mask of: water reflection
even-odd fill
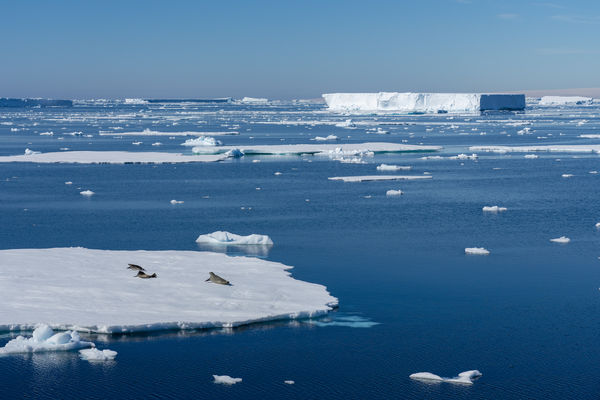
[[[237,245],[219,244],[197,243],[198,248],[202,251],[207,251],[214,252],[225,253],[229,255],[240,256],[252,256],[262,258],[268,257],[268,255],[273,245]]]

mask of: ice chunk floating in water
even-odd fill
[[[494,213],[506,211],[507,209],[506,207],[492,206],[484,206],[482,209],[483,212],[494,212]]]
[[[550,239],[551,243],[552,242],[558,243],[565,244],[570,242],[570,238],[564,236],[560,236],[562,237]]]
[[[474,255],[489,255],[490,253],[490,251],[482,247],[480,248],[474,247],[472,248],[465,248],[465,254]]]
[[[200,235],[196,240],[197,243],[218,244],[241,245],[273,245],[273,241],[266,235],[253,234],[245,236],[235,234],[225,231],[217,231],[209,234]]]
[[[31,338],[27,338],[20,336],[9,341],[4,347],[0,348],[0,355],[24,353],[48,352],[57,351],[69,351],[94,346],[93,342],[82,341],[77,331],[70,331],[55,333],[48,325],[42,324],[34,330]]]
[[[92,349],[88,349],[80,350],[79,353],[81,358],[91,362],[104,361],[111,361],[115,359],[118,353],[115,351],[107,349],[99,350],[95,348],[90,348]]]
[[[539,105],[589,105],[593,103],[593,98],[588,97],[574,96],[543,96],[540,100]]]
[[[463,372],[459,373],[457,377],[451,378],[444,378],[429,372],[422,372],[411,374],[409,378],[417,380],[429,381],[436,382],[442,382],[464,384],[472,384],[475,379],[482,376],[481,372],[477,370],[470,370]]]
[[[31,329],[40,321],[46,321],[53,329],[71,329],[104,333],[221,327],[233,327],[261,321],[314,317],[328,312],[337,305],[338,300],[330,295],[324,286],[292,279],[289,266],[252,257],[232,257],[219,253],[192,251],[126,251],[94,250],[82,248],[52,248],[0,250],[0,331]],[[157,279],[138,279],[127,267],[128,263],[136,264],[158,275]],[[204,282],[211,271],[231,282],[232,286],[214,285]],[[58,297],[56,293],[69,293]]]
[[[322,95],[331,111],[351,112],[421,112],[425,113],[446,112],[475,112],[487,110],[523,110],[525,106],[525,96],[521,94],[489,94],[467,93],[412,93],[381,92],[377,93],[335,93]]]
[[[430,179],[433,177],[430,175],[417,175],[413,176],[403,175],[373,175],[369,176],[354,176],[334,177],[330,177],[327,179],[335,181],[352,182],[377,181],[400,180],[413,180]]]
[[[214,381],[215,384],[219,384],[232,385],[242,381],[242,378],[233,378],[227,375],[213,375]]]

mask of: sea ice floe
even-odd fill
[[[326,141],[337,140],[338,138],[337,136],[333,135],[329,135],[325,137],[317,136],[312,140],[319,141]]]
[[[539,100],[539,105],[587,105],[592,104],[593,98],[589,97],[575,96],[544,96]]]
[[[24,155],[27,155],[40,154],[40,152],[31,150],[32,149],[26,148],[24,152]]]
[[[475,379],[483,375],[477,370],[470,370],[463,372],[459,373],[457,377],[451,378],[444,378],[429,372],[422,372],[411,374],[409,378],[417,380],[431,381],[464,384],[472,384]]]
[[[433,177],[430,175],[372,175],[368,176],[354,176],[332,177],[327,178],[334,181],[353,182],[376,181],[401,180],[413,180],[430,179]]]
[[[273,245],[273,242],[268,235],[252,234],[245,236],[235,234],[225,231],[217,231],[212,233],[200,235],[196,240],[197,243],[215,244],[236,245]]]
[[[249,97],[245,97],[241,99],[241,102],[245,104],[266,104],[270,101],[266,98],[257,98]]]
[[[290,385],[296,384],[295,383],[295,381],[293,380],[285,380],[284,383]]]
[[[534,154],[528,154],[524,155],[524,158],[529,159],[535,159],[539,158],[539,156]]]
[[[274,320],[315,317],[326,313],[337,305],[337,299],[329,294],[324,286],[297,280],[291,277],[289,266],[252,257],[232,257],[219,253],[199,251],[126,251],[94,250],[82,248],[53,248],[0,250],[0,331],[33,329],[38,321],[47,321],[52,328],[104,333],[119,333],[176,329],[197,329],[219,327],[232,327]],[[128,263],[137,264],[158,275],[157,279],[138,279],[127,267]],[[212,285],[204,282],[211,271],[231,282],[232,286]],[[24,299],[43,299],[43,301],[24,301]]]
[[[101,350],[94,348],[79,350],[80,357],[85,360],[92,362],[107,361],[111,361],[115,359],[118,353],[115,351],[107,349]]]
[[[186,140],[185,142],[180,145],[185,146],[218,146],[222,144],[222,142],[215,139],[216,138],[210,137],[202,136],[200,137]]]
[[[570,238],[564,236],[560,236],[562,237],[550,239],[551,242],[559,243],[561,244],[565,244],[570,242]]]
[[[482,247],[475,247],[471,248],[465,248],[465,254],[474,255],[489,255],[490,253],[490,251]]]
[[[470,155],[464,154],[458,154],[457,156],[453,156],[449,157],[450,159],[467,160],[476,160],[478,159],[478,155],[474,153]]]
[[[213,375],[214,381],[215,384],[219,384],[232,385],[242,381],[242,378],[233,378],[227,375]]]
[[[562,174],[561,177],[564,178],[569,178],[575,176],[572,174]]]
[[[599,222],[595,224],[595,227],[599,229],[600,229],[600,222]]]
[[[113,132],[101,131],[99,134],[102,136],[213,136],[234,135],[238,135],[240,132],[232,131],[209,132],[203,131],[190,131],[168,132],[154,131],[150,129],[146,129],[138,132]]]
[[[596,139],[600,139],[600,134],[582,134],[577,137],[583,138]]]
[[[505,207],[500,207],[496,205],[497,206],[485,206],[482,208],[483,212],[500,212],[505,211],[508,209]]]
[[[71,185],[74,183],[70,181],[67,181],[66,180],[65,185]]]
[[[174,199],[170,201],[170,204],[174,205],[178,204],[182,204],[185,202],[183,201],[179,201]]]
[[[401,166],[395,165],[381,164],[375,168],[379,171],[392,171],[405,170],[409,170],[412,168],[409,166]]]
[[[386,191],[386,196],[399,196],[404,194],[402,190],[390,190]]]
[[[90,190],[83,190],[85,191],[81,191],[80,194],[84,196],[91,196],[95,194],[96,193]]]
[[[28,338],[20,336],[9,341],[4,347],[0,348],[0,355],[24,353],[50,352],[55,351],[69,351],[94,346],[93,342],[82,341],[77,331],[68,331],[55,333],[51,327],[45,324],[39,324],[33,332],[32,337]]]
[[[225,160],[227,156],[223,154],[197,155],[184,155],[180,153],[156,152],[138,152],[116,151],[68,151],[64,152],[53,152],[37,154],[8,156],[0,156],[0,163],[12,162],[53,163],[103,164],[126,164],[179,163],[202,162],[213,162]]]
[[[474,151],[493,152],[502,154],[512,152],[524,152],[528,153],[533,152],[559,152],[572,153],[576,152],[587,153],[600,153],[600,145],[542,145],[540,146],[473,146],[469,147],[469,150]]]

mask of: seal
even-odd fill
[[[138,271],[138,273],[136,276],[136,277],[144,279],[155,278],[157,277],[157,274],[155,273],[151,273],[153,274],[149,275],[142,271]]]
[[[224,285],[231,285],[230,282],[217,275],[212,272],[209,272],[210,276],[205,282],[207,282],[209,281],[213,283]]]
[[[138,265],[134,264],[128,264],[128,266],[127,268],[131,270],[144,271],[146,270],[142,267]]]

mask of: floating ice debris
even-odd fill
[[[295,383],[295,381],[293,380],[285,380],[284,383],[290,385],[296,384]]]
[[[389,190],[387,191],[386,192],[386,196],[399,196],[404,194],[405,193],[401,190]]]
[[[115,359],[118,353],[115,351],[107,349],[99,350],[96,348],[87,349],[79,350],[80,357],[85,360],[92,362],[105,361],[111,361]]]
[[[595,227],[599,229],[600,229],[600,222],[599,222],[595,224]]]
[[[224,157],[225,156],[229,158],[239,158],[244,156],[244,152],[236,148],[232,149],[231,149],[224,153]],[[195,148],[194,147],[193,152],[196,152],[197,148]]]
[[[187,156],[180,153],[156,152],[138,152],[116,151],[68,151],[66,152],[55,152],[27,155],[5,156],[0,156],[0,163],[9,162],[61,163],[98,164],[117,164],[138,163],[142,164],[163,163],[215,162],[223,160],[227,158],[225,154],[193,155]]]
[[[539,158],[539,156],[534,154],[528,154],[524,155],[524,158],[529,159],[535,159]]]
[[[55,134],[51,131],[47,131],[49,132],[41,132],[40,135],[45,136],[52,136]]]
[[[185,146],[217,146],[222,144],[222,142],[215,139],[216,138],[210,137],[202,136],[200,137],[186,140],[185,142],[180,145]]]
[[[138,132],[120,132],[100,131],[100,136],[213,136],[234,135],[238,135],[240,132],[232,131],[209,132],[203,131],[185,131],[167,132],[155,131],[148,129]]]
[[[24,353],[50,352],[53,351],[69,351],[89,347],[93,347],[94,343],[81,340],[77,331],[70,331],[55,333],[48,325],[42,324],[37,326],[33,332],[32,337],[28,338],[20,336],[9,341],[4,347],[0,348],[0,355]]]
[[[273,174],[276,176],[283,175],[281,174],[283,173],[278,171]]]
[[[244,97],[241,101],[242,103],[247,104],[266,104],[270,101],[266,98],[258,98],[248,97]]]
[[[74,183],[70,181],[67,181],[66,180],[65,185],[71,185]]]
[[[242,381],[242,378],[233,378],[227,375],[221,375],[223,376],[217,375],[213,375],[214,381],[215,384],[219,384],[232,385]]]
[[[37,154],[41,154],[40,152],[31,150],[28,148],[26,148],[24,152],[24,155],[30,155]]]
[[[482,208],[483,212],[502,212],[507,210],[507,208],[506,207],[492,206],[485,206]]]
[[[151,146],[160,146],[163,144],[160,142],[156,142],[151,144],[153,145]]]
[[[562,237],[550,239],[551,243],[552,242],[563,244],[566,244],[570,242],[570,238],[564,236],[560,236]]]
[[[582,134],[577,137],[583,138],[596,139],[600,139],[600,134]]]
[[[90,190],[83,190],[85,191],[81,191],[80,194],[84,196],[91,196],[95,194],[96,193]]]
[[[598,174],[598,171],[594,170],[587,172],[590,174]]]
[[[465,254],[474,255],[489,255],[490,253],[490,251],[482,247],[480,248],[475,247],[473,248],[465,248]]]
[[[132,105],[143,105],[148,104],[150,103],[146,100],[138,98],[126,98],[124,101],[125,104]]]
[[[197,243],[219,244],[234,245],[273,245],[273,241],[266,235],[252,234],[247,236],[243,236],[224,231],[217,231],[209,234],[200,235],[196,240]]]
[[[178,204],[182,204],[185,202],[183,201],[179,201],[174,199],[170,201],[170,204],[174,205]]]
[[[474,151],[479,151],[500,153],[502,154],[510,152],[560,152],[571,153],[575,152],[586,153],[600,153],[600,145],[542,145],[540,146],[473,146],[469,147],[469,150]]]
[[[144,142],[138,141],[136,141],[131,143],[134,145],[140,145]]]
[[[472,384],[475,379],[483,375],[477,370],[472,370],[459,373],[457,377],[451,378],[444,378],[429,372],[422,372],[411,374],[409,378],[417,380],[431,381],[435,381],[451,383],[466,384]]]
[[[593,103],[593,98],[589,97],[575,96],[544,96],[539,100],[539,105],[589,105]]]
[[[379,171],[392,171],[405,170],[409,170],[412,168],[409,166],[401,166],[395,165],[381,164],[375,168]]]
[[[351,119],[347,119],[347,120],[335,124],[336,127],[346,128],[350,128],[352,129],[356,127],[356,126],[352,121]]]
[[[325,137],[317,136],[312,140],[319,141],[324,141],[337,140],[338,138],[337,136],[333,135],[329,135]]]
[[[575,176],[572,174],[562,174],[561,177],[564,178],[569,178]]]
[[[107,333],[115,333],[180,329],[196,329],[239,326],[257,322],[314,317],[326,313],[336,306],[338,301],[328,293],[324,286],[293,279],[289,270],[293,267],[252,257],[230,257],[224,254],[204,251],[115,251],[78,248],[0,250],[0,331],[32,329],[37,321],[52,321],[51,328]],[[150,267],[160,278],[150,280],[134,279],[126,268],[127,262]],[[207,285],[200,287],[210,271],[226,277],[234,286]],[[23,301],[23,299],[43,299],[43,301]]]
[[[453,156],[449,157],[450,159],[467,160],[477,160],[478,156],[479,155],[472,153],[474,154],[469,155],[465,154],[458,154],[457,156]]]
[[[433,177],[430,175],[421,175],[423,176],[415,175],[411,176],[403,175],[375,175],[371,176],[354,176],[334,177],[330,177],[327,179],[336,181],[338,180],[346,182],[353,182],[376,181],[399,180],[411,180],[430,179]]]
[[[525,96],[521,94],[488,94],[466,93],[411,93],[381,92],[379,93],[334,93],[322,95],[330,110],[341,112],[443,112],[460,112],[464,111],[475,112],[486,110],[521,110],[525,108]]]

